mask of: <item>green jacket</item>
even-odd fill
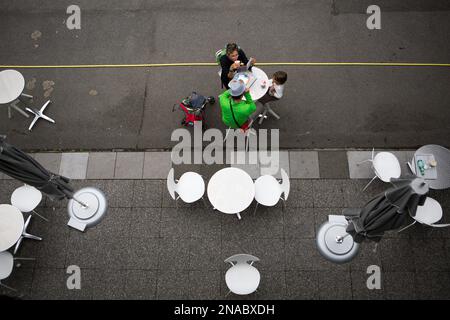
[[[219,96],[219,100],[221,108],[222,114],[222,120],[227,126],[235,129],[241,127],[248,119],[251,114],[256,111],[256,106],[252,99],[251,95],[248,92],[244,94],[246,100],[243,100],[237,103],[233,101],[230,94],[228,90]],[[237,125],[233,118],[233,116],[230,107],[230,102],[234,113],[235,118],[239,125]]]

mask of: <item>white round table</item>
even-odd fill
[[[260,177],[255,181],[255,200],[260,204],[267,206],[275,206],[280,199],[282,191],[279,183],[273,176],[269,175],[264,175]]]
[[[200,199],[204,195],[205,189],[205,184],[203,178],[198,173],[192,172],[185,172],[180,178],[177,184],[177,192],[181,199],[186,203],[192,203]]]
[[[12,272],[14,263],[14,259],[11,253],[7,251],[3,251],[5,252],[0,252],[0,280],[2,280],[8,278]]]
[[[24,226],[24,219],[22,214],[19,209],[11,205],[6,204],[2,204],[0,207],[0,252],[4,251],[8,249],[14,245],[19,239],[22,234]]]
[[[429,225],[433,224],[437,222],[442,218],[443,214],[443,210],[440,204],[435,199],[427,197],[423,206],[418,206],[417,209],[416,214],[414,217],[414,219],[421,223]]]
[[[439,145],[425,145],[417,150],[414,155],[432,154],[437,162],[436,172],[437,170],[437,179],[425,179],[431,189],[440,190],[450,188],[450,150]],[[414,156],[411,162],[413,171],[415,169],[415,158]],[[420,178],[420,173],[418,175]]]
[[[24,90],[25,84],[25,80],[22,74],[15,70],[5,70],[0,72],[0,104],[6,104],[12,102],[18,98]]]
[[[380,152],[376,154],[373,160],[373,166],[376,172],[376,175],[384,182],[390,182],[390,178],[399,178],[401,174],[401,169],[400,164],[398,160],[395,155],[389,152]]]
[[[225,277],[226,283],[229,289],[234,293],[240,295],[245,295],[250,294],[256,291],[259,285],[260,281],[260,274],[258,270],[254,267],[248,264],[237,264],[226,271]]]
[[[267,92],[269,88],[269,80],[267,75],[264,71],[254,66],[253,65],[251,73],[257,79],[255,83],[250,87],[249,91],[251,95],[253,100],[258,100],[262,98]],[[265,80],[266,84],[265,87],[260,86]]]
[[[207,191],[208,198],[215,209],[227,214],[237,214],[239,219],[241,218],[239,213],[249,207],[253,200],[255,195],[255,187],[252,179],[246,172],[241,169],[231,167],[222,169],[215,173],[211,178],[208,184]]]
[[[42,199],[42,194],[37,188],[30,186],[26,185],[16,189],[12,194],[11,199],[11,204],[17,208],[23,213],[27,213],[32,211],[38,206]]]

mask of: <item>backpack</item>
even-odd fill
[[[216,62],[219,66],[221,65],[220,61],[223,56],[226,55],[226,44],[225,47],[216,51],[215,56]],[[240,46],[238,46],[238,50],[241,50]]]

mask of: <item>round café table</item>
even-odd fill
[[[215,209],[226,214],[236,214],[240,220],[241,218],[240,213],[250,206],[255,196],[255,188],[252,178],[244,171],[242,169],[229,167],[220,170],[213,175],[208,183],[207,192],[208,198]]]
[[[1,204],[0,207],[0,252],[4,251],[8,249],[14,245],[19,239],[22,234],[24,226],[24,219],[22,214],[19,209],[11,205],[5,204]]]
[[[0,72],[0,104],[4,104],[11,103],[19,97],[23,91],[25,86],[25,80],[22,74],[15,70],[5,70]]]
[[[431,189],[437,190],[450,188],[450,150],[447,149],[439,145],[425,145],[417,150],[414,155],[432,154],[437,162],[437,168],[436,166],[437,174],[437,179],[425,179]],[[414,157],[411,162],[411,169],[415,171]],[[414,172],[416,175],[418,174]]]
[[[247,72],[250,73],[256,78],[256,81],[250,86],[249,91],[249,92],[251,96],[254,101],[261,99],[267,92],[269,88],[269,80],[267,75],[264,71],[254,66],[253,65],[252,70]],[[266,84],[263,88],[261,85],[264,81]],[[236,78],[239,79],[240,75],[239,73]],[[245,73],[241,76],[245,77]]]
[[[249,91],[251,95],[253,100],[258,100],[262,98],[267,92],[269,88],[269,80],[267,74],[261,69],[257,67],[253,66],[251,69],[251,74],[257,79],[254,84],[250,87]],[[261,85],[264,81],[266,84],[263,88]]]

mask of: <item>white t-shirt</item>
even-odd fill
[[[269,87],[273,86],[274,90],[273,94],[269,88],[268,94],[269,92],[269,96],[270,95],[278,99],[281,99],[283,95],[284,87],[284,85],[280,85],[276,84],[273,83],[273,79],[270,79],[268,82]]]

